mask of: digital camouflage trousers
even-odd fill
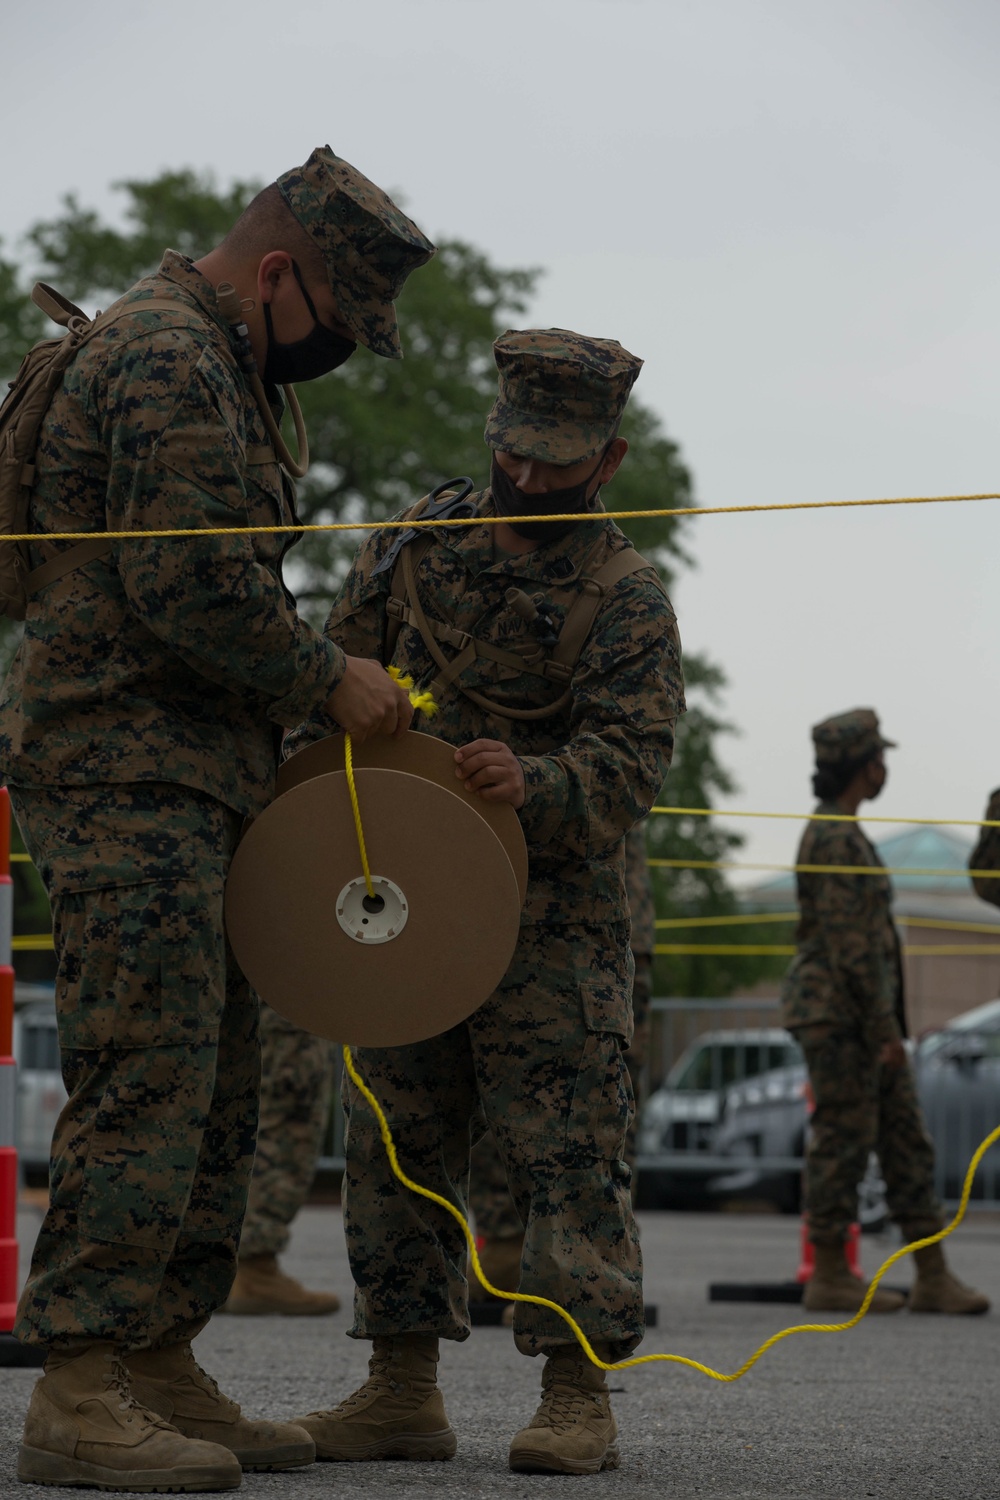
[[[429,1041],[403,1048],[358,1050],[358,1069],[386,1113],[405,1173],[467,1212],[470,1146],[492,1128],[525,1234],[520,1290],[553,1300],[573,1313],[590,1339],[609,1342],[621,1358],[637,1345],[644,1331],[641,1258],[623,1154],[634,1103],[623,1051],[631,1032],[628,924],[612,927],[523,927],[512,964],[497,990],[468,1021]],[[446,1210],[406,1190],[392,1174],[372,1110],[349,1085],[344,1211],[349,1256],[356,1287],[353,1337],[365,1338],[413,1331],[462,1340],[469,1334],[466,1240]],[[518,1303],[513,1322],[518,1350],[532,1355],[574,1342],[568,1326],[549,1309]]]
[[[329,1115],[337,1049],[333,1043],[299,1028],[262,1002],[260,1007],[261,1049],[261,1092],[256,1154],[239,1250],[242,1256],[278,1254],[287,1246],[291,1224],[306,1199],[315,1175],[316,1163]]]
[[[469,1187],[469,1202],[477,1234],[492,1239],[512,1239],[523,1234],[523,1226],[510,1190],[504,1166],[493,1133],[489,1133],[473,1147]],[[631,1042],[624,1054],[632,1082],[636,1107],[627,1134],[623,1157],[632,1174],[631,1189],[633,1204],[636,1199],[636,1122],[641,1103],[640,1085],[648,1049],[650,1004],[652,989],[652,955],[633,952],[634,970],[632,1001],[634,1030]]]
[[[259,1073],[257,1003],[224,941],[223,885],[243,819],[214,799],[178,784],[142,784],[10,790],[26,846],[50,894],[57,965],[56,1000],[63,1076],[69,1096],[53,1139],[49,1206],[37,1240],[14,1332],[28,1343],[57,1347],[98,1339],[132,1347],[179,1341],[196,1333],[229,1294],[254,1151]]]
[[[876,1048],[860,1034],[818,1024],[794,1029],[804,1053],[815,1103],[806,1158],[805,1203],[811,1239],[814,1243],[840,1243],[858,1216],[858,1186],[865,1174],[870,1152],[875,1151],[881,1167],[891,1218],[908,1229],[911,1237],[933,1233],[943,1225],[942,1211],[934,1190],[934,1148],[925,1127],[910,1066],[891,1068],[878,1064]]]

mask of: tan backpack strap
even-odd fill
[[[385,660],[386,665],[391,661],[402,625],[410,617],[406,603],[406,587],[403,577],[403,553],[416,548],[417,553],[416,568],[433,541],[432,534],[428,531],[419,535],[398,553],[392,569],[387,607],[388,620],[386,629]],[[429,497],[425,496],[413,506],[411,511],[405,514],[405,519],[415,519],[426,509]]]
[[[29,598],[70,572],[111,552],[113,547],[112,541],[99,535],[79,543],[53,557],[29,572],[25,580],[25,592]],[[44,539],[44,534],[39,534],[39,540]]]
[[[72,320],[78,320],[87,326],[87,334],[134,311],[156,311],[175,312],[185,308],[185,304],[179,299],[154,298],[123,303],[117,301],[106,311],[91,319],[74,303],[46,283],[38,282],[32,288],[31,299],[50,319],[63,327],[69,327]]]
[[[592,577],[581,578],[581,591],[570,608],[555,648],[547,660],[538,665],[428,618],[419,600],[415,572],[431,540],[429,536],[424,547],[412,544],[403,549],[394,569],[387,608],[389,616],[387,657],[391,657],[403,621],[417,628],[439,672],[428,689],[436,697],[453,684],[471,701],[492,714],[520,721],[540,720],[561,711],[572,699],[571,685],[553,703],[536,709],[514,709],[457,682],[458,677],[480,656],[556,682],[569,682],[603,600],[618,581],[652,565],[630,546],[613,555]],[[457,654],[449,661],[438,645],[439,640],[454,648]]]
[[[86,325],[82,342],[129,313],[147,311],[175,313],[180,310],[188,310],[180,299],[153,298],[114,304],[92,321],[75,305],[47,284],[38,282],[31,291],[32,299],[47,316],[62,326],[68,326],[72,319],[80,319]],[[98,534],[92,539],[84,540],[50,558],[28,573],[25,580],[25,594],[30,598],[71,572],[113,552],[113,543]],[[253,445],[248,449],[247,462],[252,465],[276,462],[276,456],[270,444]],[[34,465],[26,465],[22,473],[21,482],[30,488],[34,479]],[[38,533],[37,542],[44,542],[46,533]]]
[[[438,624],[427,619],[417,593],[414,564],[414,546],[403,549],[400,560],[406,593],[409,602],[408,619],[418,630],[439,671],[428,690],[436,698],[453,683],[464,696],[489,713],[520,721],[546,718],[561,710],[571,699],[571,689],[567,689],[554,703],[534,709],[517,709],[495,701],[471,688],[462,686],[456,679],[481,655],[515,664],[523,670],[531,670],[522,659],[479,642],[465,633],[446,626],[435,628]],[[450,662],[438,646],[437,639],[442,637],[457,648],[457,654]],[[536,674],[548,676],[547,671]]]
[[[88,324],[91,320],[72,302],[46,283],[38,282],[32,287],[31,299],[47,317],[62,327],[67,327],[72,319],[78,319]]]
[[[568,612],[556,646],[552,653],[552,659],[572,672],[584,648],[601,605],[612,588],[623,579],[651,565],[630,545],[615,554],[593,575],[581,579],[581,590]]]
[[[464,635],[459,639],[459,633],[452,631],[451,644],[455,645],[458,653],[450,662],[438,646],[436,638],[438,631],[434,630],[424,611],[419,599],[415,579],[414,548],[409,546],[402,549],[400,556],[406,598],[409,602],[410,621],[416,626],[433,660],[439,669],[439,674],[430,688],[432,695],[452,681],[476,658],[475,646],[470,637]]]

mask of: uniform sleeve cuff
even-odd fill
[[[344,650],[324,637],[317,637],[315,651],[307,671],[302,673],[291,691],[271,704],[269,717],[287,729],[295,728],[316,709],[321,707],[340,683],[345,673],[346,663]]]
[[[567,784],[565,774],[555,757],[519,757],[525,780],[525,802],[519,810],[519,816],[526,841],[539,845],[546,845],[555,836],[565,819],[567,798]]]

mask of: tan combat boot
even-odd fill
[[[411,1334],[374,1338],[367,1382],[333,1409],[316,1411],[298,1420],[315,1442],[317,1459],[332,1461],[367,1461],[379,1459],[442,1460],[453,1458],[458,1445],[446,1415],[442,1395],[436,1384],[438,1345],[437,1336]]]
[[[815,1248],[815,1267],[812,1277],[805,1284],[802,1305],[806,1310],[855,1312],[859,1310],[868,1290],[868,1283],[853,1274],[848,1266],[844,1244],[826,1244],[816,1243]],[[906,1299],[900,1293],[879,1287],[874,1294],[869,1311],[875,1313],[885,1313],[900,1310]]]
[[[316,1457],[312,1440],[298,1425],[244,1419],[238,1404],[220,1392],[216,1382],[202,1370],[195,1360],[190,1344],[186,1342],[128,1353],[126,1360],[135,1397],[186,1436],[203,1438],[228,1450],[245,1470],[281,1470],[312,1463]]]
[[[191,1440],[136,1400],[117,1345],[96,1342],[73,1354],[51,1354],[31,1397],[18,1459],[17,1478],[26,1483],[134,1491],[208,1492],[237,1489],[241,1484],[241,1467],[232,1453],[210,1441]]]
[[[611,1410],[605,1372],[590,1362],[577,1344],[559,1350],[547,1358],[542,1377],[543,1398],[531,1422],[514,1436],[510,1446],[509,1465],[513,1471],[588,1474],[619,1467],[616,1419]],[[612,1357],[605,1346],[595,1345],[595,1352],[609,1363]]]
[[[340,1300],[335,1294],[308,1290],[298,1281],[281,1270],[274,1254],[240,1256],[237,1272],[227,1301],[219,1311],[239,1315],[265,1315],[316,1316],[330,1314],[340,1309]]]
[[[916,1277],[908,1299],[911,1312],[931,1312],[960,1315],[986,1313],[990,1308],[990,1301],[985,1295],[965,1285],[948,1269],[941,1245],[936,1244],[912,1252],[916,1268]]]

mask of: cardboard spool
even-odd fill
[[[527,851],[519,819],[509,804],[486,802],[475,793],[469,793],[456,775],[455,746],[427,733],[409,731],[399,738],[378,734],[361,743],[352,742],[353,767],[389,769],[420,776],[448,790],[483,817],[503,845],[513,867],[522,905],[525,898],[528,874]],[[315,742],[292,756],[279,767],[276,784],[276,796],[320,775],[343,770],[345,763],[345,742],[342,733]]]
[[[287,786],[247,829],[232,862],[226,892],[226,923],[234,953],[254,989],[281,1015],[316,1034],[358,1046],[403,1046],[437,1035],[465,1019],[488,998],[507,969],[517,941],[522,893],[504,842],[470,797],[409,771],[359,764],[361,745],[355,753],[355,780],[376,901],[367,895],[345,771],[319,769],[331,760],[314,755],[316,774]],[[506,843],[524,842],[515,812],[507,806]]]

